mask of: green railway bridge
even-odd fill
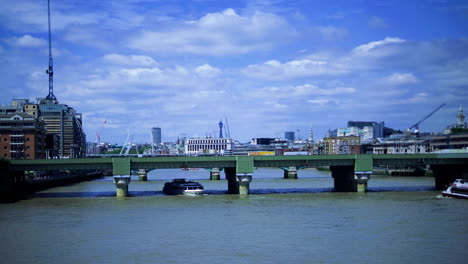
[[[146,178],[146,172],[155,169],[208,168],[211,172],[211,179],[219,179],[219,169],[224,169],[228,185],[228,192],[235,194],[248,194],[250,182],[255,178],[254,169],[261,167],[271,167],[282,168],[285,172],[285,178],[297,178],[297,169],[308,167],[329,166],[334,180],[334,190],[342,192],[365,192],[375,166],[429,166],[433,173],[435,180],[435,187],[442,190],[455,179],[460,178],[468,179],[468,153],[432,153],[428,154],[366,155],[311,155],[289,156],[174,156],[142,157],[101,157],[74,159],[10,160],[7,172],[3,172],[3,177],[21,176],[26,171],[80,170],[111,170],[117,187],[117,195],[126,196],[130,179],[131,170],[139,170],[141,179]]]

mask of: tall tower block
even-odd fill
[[[153,145],[159,145],[162,141],[161,128],[157,127],[153,127],[152,130],[152,140]]]

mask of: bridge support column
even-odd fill
[[[457,179],[464,179],[468,180],[468,165],[453,164],[455,165],[431,165],[431,169],[433,173],[435,180],[435,188],[438,190],[443,190],[447,188],[451,183]]]
[[[236,174],[236,178],[238,183],[239,188],[238,189],[238,193],[241,195],[248,195],[250,192],[250,183],[252,180],[252,174],[240,173],[241,174]]]
[[[119,197],[127,197],[128,195],[128,186],[131,180],[131,179],[130,175],[119,175],[112,177],[114,178],[114,182],[116,186],[116,196]]]
[[[226,177],[226,179],[228,183],[228,193],[231,194],[239,194],[239,186],[236,177],[236,168],[234,167],[229,167],[231,168],[226,168],[224,169]]]
[[[138,170],[139,180],[142,181],[147,181],[147,170],[145,169],[140,169]]]
[[[370,178],[371,173],[369,172],[355,172],[354,177],[354,179],[356,183],[356,191],[362,193],[367,192],[367,183]]]
[[[212,168],[210,171],[210,180],[220,180],[220,168]]]
[[[286,168],[282,168],[284,171],[284,179],[297,179],[297,167],[293,166],[290,166]]]
[[[357,185],[355,180],[354,179],[354,166],[330,166],[331,173],[333,178],[334,178],[334,191],[337,192],[356,192],[357,190]]]

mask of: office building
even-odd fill
[[[198,154],[231,154],[233,147],[233,140],[230,138],[187,138],[185,145],[185,154],[191,154],[189,155]]]
[[[153,145],[157,145],[161,144],[162,140],[161,132],[161,128],[157,127],[153,127],[152,130],[152,141]]]
[[[63,104],[59,104],[56,100],[52,100],[39,98],[38,100],[39,116],[45,123],[49,144],[48,149],[56,149],[58,157],[78,158],[86,155],[86,136],[82,127],[82,115],[67,105]]]
[[[285,139],[289,141],[292,141],[292,143],[295,139],[295,132],[285,132]]]

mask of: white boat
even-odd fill
[[[442,192],[442,195],[447,197],[451,197],[464,199],[468,199],[468,180],[460,179],[456,179],[446,190]]]
[[[200,183],[191,181],[187,181],[182,178],[178,178],[180,179],[175,179],[170,182],[165,183],[163,188],[163,192],[170,195],[197,195],[204,194],[204,189],[202,185]]]

